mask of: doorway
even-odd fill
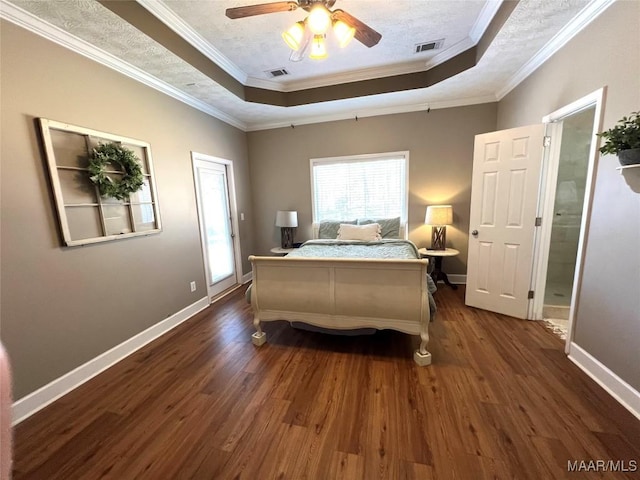
[[[241,271],[239,238],[237,234],[237,216],[233,176],[233,166],[230,161],[193,152],[192,158],[203,255],[207,284],[207,292],[210,302],[223,293],[241,283],[238,275]]]
[[[547,262],[542,319],[549,324],[561,338],[566,338],[571,302],[581,228],[586,185],[589,163],[589,152],[591,144],[595,112],[595,104],[588,108],[569,116],[562,121],[562,133],[554,195],[551,231],[551,239]]]
[[[543,118],[543,123],[475,136],[471,199],[469,250],[465,304],[518,318],[542,320],[546,297],[554,300],[546,302],[547,307],[560,306],[568,318],[565,326],[567,346],[571,341],[581,279],[582,264],[598,153],[596,133],[600,131],[605,87]],[[554,302],[562,298],[560,305]]]
[[[603,88],[572,103],[546,116],[542,121],[547,124],[547,134],[551,139],[551,147],[546,155],[540,201],[539,215],[542,219],[536,242],[536,274],[533,281],[535,293],[530,319],[544,320],[551,329],[570,344],[581,282],[582,264],[597,158],[598,158],[596,133],[600,131],[605,89]]]

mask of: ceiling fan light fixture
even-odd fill
[[[325,36],[317,34],[314,37],[311,44],[311,51],[309,57],[314,60],[321,60],[327,58],[327,51],[326,47]]]
[[[304,22],[300,21],[293,25],[286,31],[282,33],[282,37],[285,42],[292,50],[296,51],[300,49],[304,37],[305,29]]]
[[[340,48],[343,48],[349,44],[354,37],[356,29],[341,20],[336,20],[333,25],[333,29],[339,44]]]
[[[345,47],[354,38],[364,46],[370,48],[378,44],[382,38],[381,34],[357,18],[345,11],[340,9],[331,10],[337,0],[285,0],[274,2],[227,8],[226,16],[231,19],[237,19],[279,12],[292,12],[300,8],[309,13],[303,22],[298,22],[281,34],[282,38],[291,49],[289,60],[296,62],[301,60],[311,48],[312,52],[310,58],[321,59],[327,56],[326,47],[326,36],[329,29],[333,29],[336,40],[340,48]]]
[[[314,35],[324,35],[327,31],[331,25],[331,15],[327,8],[320,4],[316,4],[311,10],[306,20],[309,27],[311,31]]]

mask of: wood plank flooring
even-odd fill
[[[434,364],[419,368],[411,358],[420,338],[388,331],[360,337],[341,337],[292,329],[285,321],[265,324],[269,343],[257,349],[250,342],[252,314],[240,291],[211,307],[18,425],[15,430],[14,479],[421,479],[516,479],[639,478],[640,472],[567,472],[567,461],[609,460],[640,463],[640,422],[570,362],[563,353],[563,343],[540,323],[517,320],[464,306],[464,288],[455,291],[442,285],[435,297],[440,309],[431,329],[430,349]]]

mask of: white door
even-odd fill
[[[471,202],[466,304],[472,306],[519,318],[526,318],[529,303],[528,294],[531,284],[537,203],[544,149],[544,125],[540,124],[484,134],[475,136]]]
[[[193,159],[198,209],[205,262],[208,295],[210,299],[238,283],[236,265],[236,256],[234,246],[234,224],[232,216],[227,165],[210,161]]]

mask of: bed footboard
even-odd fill
[[[253,279],[251,290],[251,301],[256,331],[252,336],[253,343],[258,346],[266,343],[266,335],[261,328],[261,322],[276,320],[298,321],[321,327],[336,329],[370,328],[395,330],[420,337],[422,342],[414,354],[414,360],[420,365],[431,364],[431,354],[427,351],[428,331],[430,316],[427,288],[427,260],[362,259],[261,257],[251,256]]]

